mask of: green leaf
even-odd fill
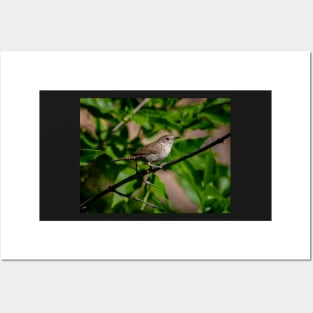
[[[230,178],[226,177],[218,177],[218,178],[215,183],[215,184],[220,192],[223,196],[227,196],[229,195],[231,191],[230,186]]]
[[[92,107],[97,109],[98,110],[102,113],[106,113],[114,111],[116,111],[116,109],[111,98],[81,98],[80,101],[80,103],[88,107]]]
[[[211,211],[217,213],[229,213],[230,211],[230,198],[222,198],[220,199],[214,199],[210,206],[211,207]]]
[[[95,159],[99,156],[105,154],[105,151],[101,150],[87,149],[81,149],[80,152],[80,165],[85,166],[83,165],[88,165],[88,163]]]
[[[83,133],[85,132],[80,132],[81,145],[82,147],[86,147],[95,149],[98,145],[98,142],[96,142],[92,141],[89,137],[91,137],[87,135],[89,134]]]
[[[213,186],[211,185],[207,185],[204,190],[204,196],[210,199],[212,198],[216,198],[221,199],[222,197],[218,190]]]
[[[219,164],[217,166],[217,176],[214,182],[214,184],[218,189],[221,194],[225,197],[229,196],[231,192],[231,184],[230,171],[230,167],[225,165]]]
[[[188,115],[190,116],[198,114],[202,110],[203,106],[204,105],[197,103],[195,103],[191,105],[180,106],[182,107],[177,107],[177,110],[182,113],[186,115],[187,117]]]
[[[212,151],[210,150],[206,152],[205,153],[205,160],[204,179],[204,186],[208,185],[211,182],[215,179],[216,175],[216,168],[217,170],[216,161]]]
[[[199,114],[199,118],[202,119],[202,118],[212,122],[218,125],[225,124],[229,124],[230,122],[230,112],[228,112],[220,108],[213,108],[211,109],[206,111]]]
[[[132,116],[132,120],[138,124],[139,125],[148,127],[149,121],[149,120],[148,116],[139,114],[137,112],[137,114]]]
[[[195,139],[181,140],[175,141],[174,145],[172,149],[173,153],[173,157],[177,158],[189,153],[190,153],[198,149],[199,149],[206,139],[207,138],[199,138]]]
[[[147,109],[142,109],[139,111],[134,115],[133,114],[133,119],[137,124],[142,126],[146,128],[147,129],[155,128],[157,124],[158,125],[161,125],[163,129],[166,128],[167,130],[180,129],[179,116],[175,111],[170,111],[152,108],[145,108]]]
[[[170,208],[170,204],[169,199],[166,188],[165,183],[161,180],[159,176],[155,175],[154,174],[151,182],[157,186],[155,188],[154,186],[153,193],[160,199],[166,200],[165,201],[165,206],[168,208]]]
[[[135,191],[134,186],[135,186],[137,181],[135,180],[134,180],[119,187],[118,190],[120,192],[127,195],[131,194]],[[130,168],[127,167],[120,171],[116,178],[115,183],[117,183],[124,179],[125,178],[135,174],[134,170]],[[129,199],[125,197],[123,197],[115,193],[114,192],[112,206],[113,207],[122,201],[128,202]]]
[[[175,168],[175,172],[178,178],[178,182],[183,189],[185,193],[189,198],[190,200],[199,206],[201,203],[201,186],[196,182],[195,181],[195,170],[192,170],[191,166],[186,165],[186,161],[179,163]],[[201,181],[198,182],[201,183]]]
[[[231,103],[231,99],[229,98],[217,98],[213,99],[208,99],[204,104],[204,105],[206,108],[214,106],[229,104]]]
[[[183,177],[180,177],[178,182],[179,182],[180,185],[189,199],[199,207],[201,206],[201,200],[198,194],[195,190],[193,185],[190,181],[190,180]]]

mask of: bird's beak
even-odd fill
[[[182,137],[174,137],[175,140],[180,138]]]

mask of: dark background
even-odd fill
[[[66,220],[188,220],[271,220],[271,91],[40,91],[40,221],[56,220]],[[79,209],[80,187],[79,154],[80,147],[79,128],[80,117],[79,113],[80,103],[80,98],[96,98],[94,97],[137,98],[152,97],[202,98],[231,97],[231,166],[232,212],[228,214],[82,214]]]

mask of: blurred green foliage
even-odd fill
[[[183,137],[174,143],[173,149],[167,159],[161,162],[172,160],[199,149],[204,142],[208,139],[212,131],[230,123],[231,103],[229,98],[202,99],[152,98],[135,115],[133,111],[143,99],[117,98],[81,98],[80,165],[80,172],[81,180],[80,185],[81,203],[106,188],[135,173],[137,164],[133,161],[110,162],[128,155],[143,145],[142,139],[152,142],[160,137],[159,133],[164,131]],[[174,171],[177,181],[186,195],[197,207],[199,213],[230,213],[231,202],[230,167],[217,163],[215,154],[212,150],[208,150],[176,164],[169,170]],[[147,206],[143,203],[112,193],[107,194],[87,207],[83,212],[90,213],[172,213],[177,211],[169,199],[165,185],[157,174],[151,174],[148,179],[158,187],[148,185],[140,180],[134,180],[119,187],[118,191],[133,197],[139,198],[150,203],[157,205],[158,209]],[[205,130],[205,137],[193,139],[184,139],[186,133],[195,130]],[[113,128],[128,117],[128,122],[113,133]],[[131,134],[130,121],[135,122],[135,134]],[[138,165],[140,169],[148,167],[139,160]]]

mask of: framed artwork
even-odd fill
[[[271,91],[40,91],[40,193],[40,220],[224,220],[271,220]],[[147,147],[152,147],[152,157],[155,153],[155,145],[160,145],[159,149],[167,149],[164,143],[158,143],[159,138],[167,140],[173,138],[163,136],[173,136],[174,140],[169,140],[170,150],[166,156],[160,160],[169,167],[160,169],[160,162],[148,165],[139,153],[140,158],[127,160],[117,159]],[[57,147],[66,157],[56,158],[51,165],[51,146]],[[54,128],[55,122],[51,117],[54,110],[64,112],[58,119],[58,128]],[[249,140],[245,134],[246,129],[253,129],[254,140],[247,145]],[[254,103],[257,119],[250,118],[251,103]],[[59,196],[51,199],[50,190],[58,189]],[[80,191],[74,180],[80,181]],[[58,198],[62,198],[63,206],[59,205]],[[259,198],[251,211],[251,204]],[[76,203],[80,197],[79,211]],[[80,127],[80,143],[77,139]],[[254,173],[251,178],[252,167]]]

